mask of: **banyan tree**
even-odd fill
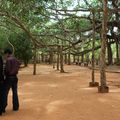
[[[95,80],[95,61],[97,61],[97,65],[99,62],[100,74],[100,84],[98,88],[98,91],[103,93],[108,92],[109,88],[108,89],[105,71],[106,65],[110,65],[115,64],[120,65],[120,6],[120,0],[40,0],[42,1],[30,0],[31,1],[24,0],[20,1],[16,0],[5,0],[0,2],[1,7],[0,10],[0,19],[1,23],[0,25],[1,29],[6,28],[11,31],[18,33],[22,31],[26,33],[30,40],[32,44],[33,58],[34,67],[33,74],[36,74],[37,57],[40,53],[42,62],[47,61],[51,64],[52,63],[57,66],[57,70],[60,70],[60,72],[65,72],[64,67],[64,63],[71,65],[72,61],[79,65],[83,64],[87,66],[90,61],[92,64],[92,69],[90,86],[98,86],[98,84]],[[114,47],[115,55],[113,55],[113,45]],[[95,57],[97,53],[97,58]]]

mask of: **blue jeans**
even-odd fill
[[[3,100],[4,96],[4,87],[3,83],[0,83],[0,114],[2,114],[4,108],[3,103],[4,105],[3,101],[4,103],[4,98]]]
[[[17,76],[6,76],[6,78],[4,84],[5,93],[4,96],[4,110],[7,106],[7,104],[8,96],[10,88],[12,88],[12,92],[13,106],[13,110],[18,110],[19,109],[19,105],[18,92],[17,93],[18,87],[18,80]]]

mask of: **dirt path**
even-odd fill
[[[0,119],[1,120],[120,120],[120,87],[119,89],[120,81],[120,74],[116,73],[107,73],[107,80],[109,80],[108,84],[110,85],[110,93],[106,94],[101,94],[97,93],[97,88],[90,88],[89,89],[88,84],[91,79],[91,71],[88,69],[83,67],[75,66],[67,66],[65,67],[67,72],[69,73],[63,73],[61,74],[57,71],[53,70],[51,66],[40,65],[37,69],[38,69],[38,75],[34,76],[30,74],[32,74],[32,67],[26,68],[21,70],[19,74],[19,80],[20,78],[19,85],[20,106],[20,110],[17,112],[13,112],[12,110],[11,99],[11,95],[9,95],[9,104],[7,108],[7,112]],[[99,73],[97,70],[96,75],[96,79],[99,80]]]

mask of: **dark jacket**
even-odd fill
[[[17,75],[18,74],[19,66],[20,68],[20,63],[15,57],[11,56],[10,55],[6,61],[5,70],[5,75],[8,76]]]
[[[0,57],[0,82],[2,82],[4,78],[3,73],[3,60],[1,56]]]

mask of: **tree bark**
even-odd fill
[[[95,70],[94,72],[95,66],[95,13],[93,11],[93,34],[92,38],[93,36],[92,45],[92,82],[95,83]]]
[[[64,64],[63,57],[63,50],[62,52],[63,48],[62,50],[63,47],[61,45],[60,50],[60,72],[63,73],[64,73],[64,65],[63,62]]]
[[[68,65],[71,65],[71,56],[69,52],[68,55]]]
[[[80,60],[80,56],[77,56],[77,61],[75,61],[77,65],[78,64],[79,65]]]
[[[101,47],[100,62],[100,77],[101,91],[106,88],[107,85],[106,80],[106,74],[105,70],[106,66],[106,62],[105,58],[106,52],[106,48],[107,34],[107,21],[108,17],[106,16],[108,16],[108,12],[107,7],[108,0],[103,0],[103,16],[102,31],[102,36]]]
[[[67,53],[65,53],[64,58],[65,64],[67,64]]]
[[[33,75],[36,75],[36,69],[37,57],[37,50],[35,45],[34,52],[34,58],[33,71]]]
[[[60,47],[58,45],[57,56],[57,70],[59,70],[60,62]]]
[[[43,64],[44,60],[44,55],[45,54],[41,53],[41,61]]]
[[[76,58],[74,54],[73,56],[73,63],[77,62],[76,61]]]
[[[56,61],[55,56],[55,52],[52,53],[54,53],[53,56],[53,69],[55,69],[55,65]]]
[[[83,64],[84,60],[84,54],[82,54],[81,57],[81,61]]]
[[[70,44],[69,42],[69,46],[68,57],[68,65],[71,65],[71,60],[70,49]]]
[[[120,42],[118,45],[118,50],[119,56],[118,65],[120,65]]]
[[[119,66],[120,64],[120,44],[118,43],[116,43],[116,56],[117,60],[115,61]]]
[[[53,62],[53,53],[52,49],[49,53],[49,64],[52,64]]]
[[[111,44],[108,43],[107,45],[108,57],[108,65],[112,65],[113,63],[113,58],[112,55],[113,57],[112,52]]]

